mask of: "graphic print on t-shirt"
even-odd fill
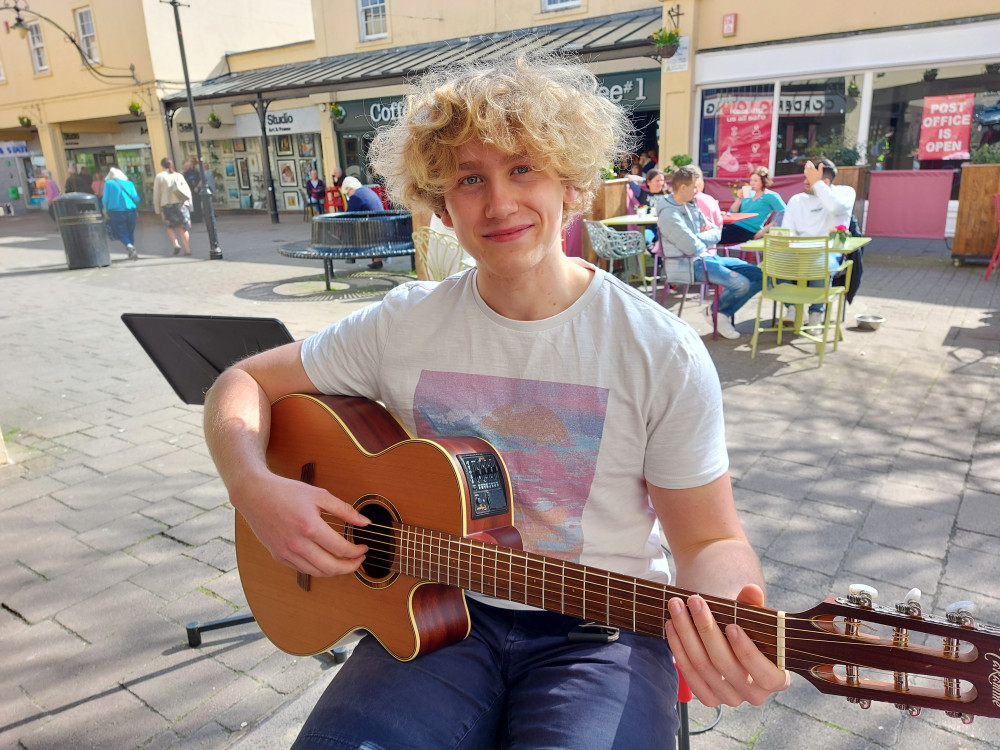
[[[527,551],[578,561],[583,545],[581,522],[584,508],[592,484],[606,415],[608,391],[598,387],[489,376],[424,370],[420,375],[414,396],[414,420],[418,437],[427,438],[474,434],[490,442],[503,457],[512,480],[515,526],[521,531]]]

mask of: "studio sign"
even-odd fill
[[[283,112],[279,114],[266,114],[266,130],[269,135],[273,134],[293,131],[294,117],[290,112]]]

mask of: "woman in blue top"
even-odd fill
[[[743,243],[763,235],[763,225],[772,212],[784,211],[786,206],[780,195],[769,189],[773,181],[766,167],[758,167],[752,172],[749,181],[750,197],[743,197],[743,190],[737,197],[729,209],[728,213],[754,213],[754,217],[723,225],[720,245]]]
[[[118,239],[125,245],[129,259],[137,260],[137,253],[134,247],[134,238],[137,221],[137,207],[140,200],[136,188],[121,170],[116,167],[110,167],[105,183],[103,203],[109,218],[113,239]]]

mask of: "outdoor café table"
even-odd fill
[[[634,214],[612,217],[601,220],[601,223],[613,227],[622,227],[630,225],[655,225],[657,220],[655,215],[649,213],[644,215]]]
[[[868,237],[852,237],[847,238],[845,249],[835,249],[831,248],[831,252],[840,252],[848,256],[871,242],[872,238]],[[750,250],[763,251],[764,247],[764,238],[758,238],[742,243],[743,250]]]

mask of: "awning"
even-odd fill
[[[586,63],[625,58],[655,55],[648,35],[662,27],[662,11],[655,8],[526,29],[346,55],[227,74],[191,86],[195,102],[236,103],[253,101],[259,94],[267,98],[292,98],[311,94],[401,84],[431,68],[456,63],[484,60],[517,50],[530,51],[539,50],[577,55]],[[166,96],[163,101],[168,109],[176,109],[187,105],[186,91]]]

